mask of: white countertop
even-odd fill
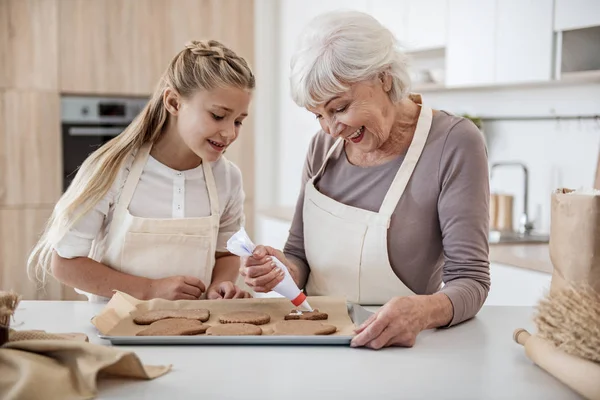
[[[378,351],[335,346],[138,346],[121,348],[135,351],[145,364],[173,364],[173,371],[153,381],[101,381],[99,399],[255,399],[291,399],[314,400],[322,398],[357,399],[377,398],[428,399],[559,399],[563,400],[579,398],[574,392],[536,366],[525,356],[523,348],[511,340],[515,328],[527,328],[532,334],[535,330],[530,318],[534,309],[527,307],[503,307],[485,306],[475,319],[450,329],[422,332],[413,348],[390,348]],[[22,301],[16,314],[15,329],[42,329],[51,332],[85,332],[93,343],[111,345],[97,338],[95,329],[89,321],[104,305],[84,302],[65,302]]]

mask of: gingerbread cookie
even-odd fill
[[[181,318],[169,318],[167,319],[160,320],[151,324],[145,329],[137,333],[136,336],[169,336],[194,335],[203,333],[210,327],[197,320]]]
[[[283,318],[286,320],[328,320],[328,314],[320,312],[317,308],[314,311],[310,312],[307,311],[293,310],[287,315]]]
[[[211,326],[206,332],[207,335],[218,336],[245,336],[262,335],[262,329],[256,325],[244,323],[228,323],[219,325]]]
[[[209,318],[210,314],[209,310],[203,309],[184,309],[182,310],[156,310],[148,311],[134,318],[134,323],[141,325],[148,325],[160,320],[172,318],[179,318],[193,320],[197,320],[205,323]]]
[[[257,325],[261,325],[266,324],[270,322],[270,315],[262,312],[248,311],[238,311],[224,314],[219,317],[219,321],[224,324],[233,323],[243,323]]]
[[[290,320],[286,321],[281,321],[274,325],[274,335],[329,335],[335,333],[338,329],[334,326],[317,321],[305,320]]]

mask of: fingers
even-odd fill
[[[219,286],[219,291],[224,299],[229,299],[234,298],[234,297],[236,293],[236,287],[232,282],[228,281],[224,282],[222,282]]]
[[[266,287],[272,284],[272,287],[276,286],[280,282],[282,281],[285,275],[284,271],[278,268],[274,268],[265,275],[260,276],[255,278],[247,278],[246,283],[251,287]]]
[[[362,332],[377,318],[378,314],[379,313],[374,313],[354,331],[356,332],[354,333],[358,334]]]
[[[365,344],[365,347],[372,348],[370,349],[378,350],[382,348],[387,346],[390,341],[395,337],[392,327],[388,325],[381,333],[378,337]]]
[[[201,296],[202,292],[198,287],[187,284],[183,284],[181,288],[181,292],[183,293],[194,297],[194,299],[198,299]]]
[[[178,293],[173,296],[173,300],[196,300],[199,298],[185,293]]]
[[[195,277],[189,276],[184,276],[183,278],[185,283],[189,285],[194,286],[200,289],[201,292],[205,292],[206,288],[203,282],[199,279]]]
[[[234,298],[238,299],[239,298],[251,298],[252,296],[247,292],[242,290],[238,287],[236,285],[236,292]]]
[[[263,276],[269,273],[275,269],[275,265],[271,262],[264,264],[245,268],[244,270],[246,278],[255,278]]]
[[[281,261],[285,258],[285,256],[282,251],[279,250],[269,246],[265,246],[265,250],[266,249],[268,254],[275,257]]]
[[[223,297],[219,291],[213,288],[212,288],[207,291],[207,299],[211,300],[215,300],[222,299]]]
[[[257,245],[253,253],[252,257],[258,259],[265,257],[269,254],[268,253],[266,246],[261,245]]]
[[[256,286],[252,289],[256,292],[265,293],[269,292],[273,290],[277,284],[283,280],[283,276],[281,275],[276,275],[275,278],[261,286]]]
[[[359,347],[363,346],[376,338],[381,335],[381,334],[388,324],[384,319],[378,316],[375,320],[366,327],[366,329],[352,339],[351,346],[354,347]]]

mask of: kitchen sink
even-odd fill
[[[489,240],[490,244],[506,244],[549,243],[549,235],[545,234],[531,233],[522,234],[517,232],[510,232],[490,231],[489,236]]]

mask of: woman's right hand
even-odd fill
[[[206,287],[200,279],[189,276],[173,276],[171,277],[151,280],[149,291],[149,298],[160,298],[170,300],[197,300],[206,291]]]
[[[283,263],[288,269],[291,275],[294,277],[295,267],[285,256],[282,252],[271,247],[259,245],[256,248],[252,256],[248,257],[241,257],[240,275],[244,277],[245,283],[254,291],[258,293],[263,293],[270,292],[278,284],[282,281],[285,275],[284,271],[277,267],[271,257],[275,257]]]

